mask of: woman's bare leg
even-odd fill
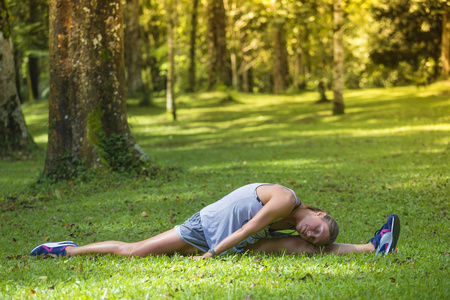
[[[111,254],[125,256],[137,256],[144,257],[148,255],[172,254],[176,252],[185,255],[196,254],[199,250],[193,246],[183,241],[173,229],[170,230],[158,235],[142,241],[133,243],[129,243],[117,241],[108,241],[95,243],[77,247],[67,247],[66,252],[68,256],[72,256],[86,254]]]
[[[342,255],[353,253],[374,252],[375,248],[372,243],[366,244],[339,244],[335,243],[323,250],[319,247],[312,244],[298,236],[290,236],[292,237],[262,239],[252,245],[247,246],[246,249],[255,253],[280,253],[284,252],[288,254],[298,254],[302,253],[309,254],[325,253],[330,254],[332,253]]]

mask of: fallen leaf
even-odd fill
[[[394,283],[396,282],[396,279],[392,277],[389,278],[393,284]]]
[[[144,211],[141,212],[141,217],[148,217],[147,213]]]
[[[245,299],[247,300],[253,298],[253,296],[254,295],[250,294],[248,295],[247,295]]]
[[[80,263],[76,270],[76,273],[80,274],[83,273],[83,265],[81,264]]]
[[[260,257],[255,257],[253,260],[255,262],[260,261],[263,259]]]
[[[171,298],[175,297],[171,294],[169,293],[166,293],[165,296],[169,297],[173,297]]]
[[[37,292],[33,289],[30,289],[30,296],[33,297],[36,293]]]
[[[49,237],[45,237],[44,240],[48,242],[50,239]]]
[[[309,273],[307,273],[304,277],[300,278],[300,280],[305,281],[306,281],[307,277],[308,278],[312,279],[314,277]]]

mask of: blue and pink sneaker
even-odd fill
[[[48,243],[42,244],[36,247],[31,251],[30,255],[33,256],[48,254],[53,254],[59,256],[65,256],[66,254],[66,248],[69,246],[78,247],[74,242],[70,241],[62,241],[64,242]]]
[[[376,254],[386,255],[396,249],[396,245],[400,234],[400,221],[398,216],[394,214],[390,214],[388,218],[388,222],[381,227],[380,229],[375,232],[375,236],[369,241],[375,246]]]

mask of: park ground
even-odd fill
[[[154,166],[149,175],[99,174],[56,184],[37,183],[44,166],[48,119],[48,103],[44,101],[25,105],[23,109],[28,127],[40,149],[32,155],[20,154],[9,160],[0,161],[0,299],[45,298],[70,299],[278,299],[381,298],[406,299],[450,299],[450,171],[450,82],[446,81],[429,86],[345,91],[346,115],[336,116],[331,115],[331,104],[317,105],[318,93],[277,96],[264,94],[231,94],[236,101],[227,101],[229,94],[218,92],[178,96],[178,121],[173,123],[165,112],[163,98],[154,98],[155,107],[139,108],[137,99],[129,99],[128,117],[134,137],[151,158]],[[279,255],[227,255],[204,261],[194,261],[180,255],[142,258],[95,256],[48,259],[29,257],[28,252],[38,244],[48,241],[72,240],[79,244],[108,240],[137,241],[172,228],[206,205],[215,201],[234,189],[250,182],[279,183],[295,190],[303,202],[324,208],[336,218],[342,229],[337,243],[366,243],[392,212],[400,215],[402,228],[397,253],[384,257],[367,254],[299,256]]]

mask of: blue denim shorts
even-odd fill
[[[210,248],[206,240],[203,230],[200,214],[200,212],[198,212],[193,215],[181,225],[176,225],[174,228],[175,231],[182,240],[187,243],[192,245],[203,252],[207,252]],[[259,239],[266,238],[280,238],[292,235],[273,231],[275,232],[270,232],[268,227],[244,240],[233,248],[228,250],[227,252],[244,252],[246,247],[257,242]]]
[[[181,225],[176,225],[174,228],[175,231],[182,240],[187,243],[192,245],[197,248],[203,252],[207,252],[209,249],[203,230],[200,214],[200,212],[198,212],[193,215]]]

